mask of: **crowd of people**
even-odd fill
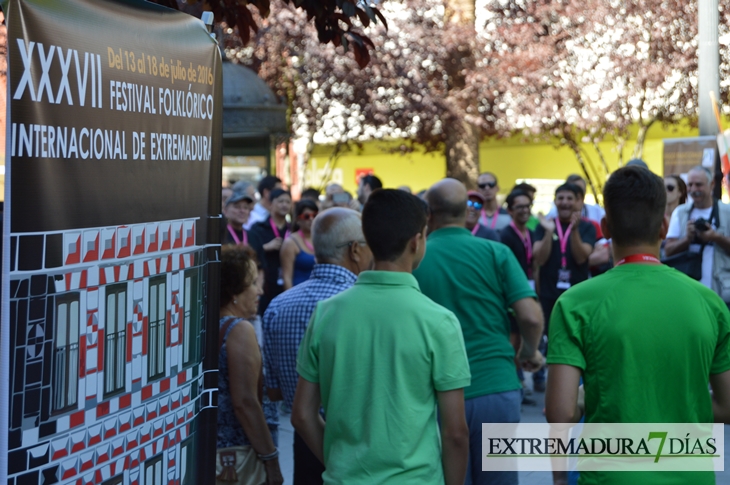
[[[548,422],[729,422],[730,411],[730,207],[712,197],[713,173],[695,166],[686,176],[657,177],[639,160],[611,174],[605,186],[602,207],[585,203],[586,181],[572,174],[555,190],[553,209],[546,215],[532,213],[536,188],[524,183],[514,186],[500,204],[498,177],[489,171],[478,176],[476,191],[453,179],[444,179],[415,196],[407,188],[385,189],[376,175],[363,176],[355,199],[336,183],[328,186],[324,195],[313,189],[304,191],[296,206],[278,178],[267,175],[256,186],[244,181],[223,190],[219,360],[218,483],[283,483],[277,449],[279,410],[288,410],[294,427],[294,484],[377,483],[517,484],[517,472],[482,472],[482,423],[518,423],[522,404],[531,404],[529,392],[547,392],[544,413]],[[712,473],[685,475],[583,472],[579,483],[715,483]],[[567,473],[554,472],[554,484],[568,483]],[[524,372],[532,372],[532,389],[526,387]]]

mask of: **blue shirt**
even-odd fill
[[[358,278],[355,274],[340,266],[329,264],[315,264],[310,279],[277,296],[268,307],[263,318],[264,346],[264,355],[266,387],[270,389],[281,389],[285,405],[292,406],[298,378],[296,367],[297,352],[312,314],[318,302],[329,298],[351,287]]]

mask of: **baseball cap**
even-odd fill
[[[247,200],[253,203],[253,199],[245,192],[234,191],[234,192],[228,200],[227,199],[226,206],[238,202],[242,200]]]

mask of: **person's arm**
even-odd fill
[[[284,290],[290,289],[293,285],[294,261],[295,263],[296,256],[299,251],[292,235],[292,238],[285,240],[281,248],[280,258],[282,273],[282,278],[284,282],[283,286]]]
[[[257,454],[266,455],[273,453],[276,449],[258,396],[260,379],[262,374],[262,361],[254,328],[249,322],[241,322],[231,330],[226,342],[231,399],[236,417]],[[267,475],[267,484],[278,484],[283,483],[278,458],[264,462]]]
[[[555,221],[543,218],[540,221],[544,234],[542,238],[533,244],[533,257],[535,265],[539,267],[545,264],[549,258],[552,250],[552,245],[555,226]]]
[[[441,421],[442,462],[445,482],[446,485],[460,485],[464,483],[466,475],[469,452],[469,429],[466,422],[463,389],[437,392],[438,405]]]
[[[547,387],[545,401],[545,412],[548,423],[575,423],[579,422],[584,413],[584,403],[579,388],[582,369],[573,366],[561,364],[551,364],[549,367]]]
[[[579,228],[580,228],[581,217],[580,212],[575,212],[571,218],[571,222],[573,223],[573,228],[570,235],[571,254],[576,264],[580,265],[587,262],[593,250],[593,244],[584,242],[581,237]]]
[[[544,365],[544,358],[538,349],[539,344],[542,337],[544,325],[544,317],[540,304],[533,298],[529,297],[518,300],[511,305],[522,337],[522,345],[519,353],[518,358],[523,368],[528,371],[533,372],[538,370]]]
[[[730,370],[725,372],[710,375],[710,382],[712,390],[712,403],[714,419],[715,423],[721,423],[730,424]]]
[[[667,237],[664,249],[666,256],[671,256],[687,250],[694,239],[696,234],[696,229],[693,221],[688,221],[686,227],[685,235],[678,237]],[[672,225],[675,224],[675,215],[677,212],[676,209],[672,216],[672,221],[670,222],[669,235],[674,233]],[[677,220],[676,224],[679,224]]]
[[[319,384],[310,382],[303,378],[299,377],[295,394],[291,416],[291,422],[297,432],[303,439],[310,449],[321,462],[324,463],[323,447],[325,423],[319,412],[321,401]]]
[[[600,266],[609,262],[611,254],[610,245],[604,242],[599,242],[595,244],[594,249],[588,259],[590,267]]]

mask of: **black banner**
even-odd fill
[[[222,90],[220,50],[200,19],[139,0],[12,0],[5,9],[8,27],[8,96],[5,209],[3,243],[2,324],[0,331],[0,483],[204,483],[214,472],[215,431],[215,344],[218,282],[213,279],[218,230],[214,228],[220,208]]]

